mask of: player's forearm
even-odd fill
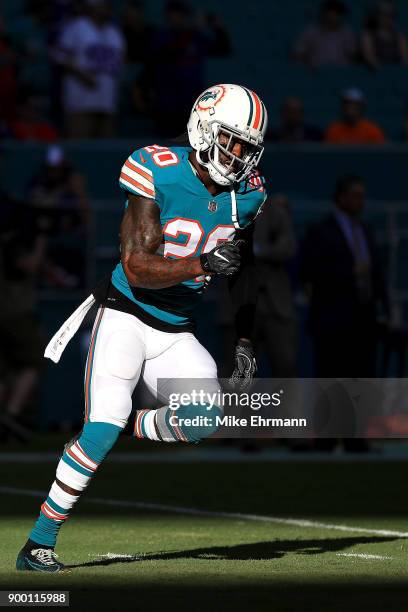
[[[201,266],[199,258],[186,258],[173,260],[154,254],[143,253],[141,254],[132,254],[126,258],[122,258],[122,264],[127,278],[131,286],[152,289],[159,289],[169,287],[184,281],[192,279],[203,274],[203,270]]]

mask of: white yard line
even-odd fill
[[[358,553],[336,553],[336,556],[348,557],[365,559],[368,560],[392,560],[393,558],[394,557],[379,555],[372,554]]]
[[[143,558],[140,556],[125,554],[108,552],[108,553],[104,554],[100,554],[94,555],[90,554],[87,556],[94,557],[95,557],[99,559],[118,560],[134,560]]]
[[[372,529],[361,527],[356,527],[340,524],[325,523],[306,519],[284,518],[280,517],[232,512],[202,510],[202,509],[145,502],[118,500],[106,498],[85,497],[84,502],[105,506],[116,507],[126,507],[144,510],[152,510],[166,513],[230,519],[287,525],[297,527],[323,529],[352,533],[366,534],[379,536],[403,538],[408,538],[408,532],[403,532],[391,530],[377,529]],[[9,487],[0,487],[0,494],[18,495],[39,498],[43,498],[47,496],[48,492],[44,491]]]

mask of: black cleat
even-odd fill
[[[59,572],[64,570],[65,566],[56,559],[58,557],[52,548],[43,548],[38,544],[36,548],[29,549],[25,547],[19,552],[16,562],[16,569],[19,571],[35,571],[53,573]]]

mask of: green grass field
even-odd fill
[[[405,462],[371,463],[303,463],[299,462],[177,463],[163,459],[163,463],[105,463],[71,518],[62,529],[57,550],[63,562],[71,566],[71,572],[52,576],[15,572],[15,558],[36,517],[42,498],[3,491],[1,495],[1,524],[0,589],[58,589],[71,591],[71,607],[94,606],[112,609],[159,610],[176,607],[182,610],[299,610],[408,610],[408,540],[398,535],[380,535],[378,531],[408,532],[407,497],[407,466]],[[46,491],[55,472],[54,463],[0,463],[0,487]],[[211,511],[214,515],[192,515],[148,508],[115,505],[115,500],[142,502]],[[260,517],[306,519],[329,526],[304,526],[264,521]],[[218,516],[218,512],[260,515],[255,521],[244,517]],[[343,525],[369,531],[340,530],[332,526]],[[113,500],[109,506],[103,500]]]

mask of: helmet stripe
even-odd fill
[[[262,112],[262,119],[261,124],[259,129],[262,130],[264,125],[266,114],[266,110],[264,105],[263,102],[261,102],[263,114]]]
[[[249,99],[250,105],[250,111],[247,125],[250,126],[251,124],[252,119],[253,115],[253,109],[254,105],[253,104],[253,100],[251,95],[249,91],[244,86],[243,88],[247,95]]]
[[[260,129],[259,126],[263,112],[262,111],[261,103],[257,95],[253,92],[251,92],[255,102],[255,115],[253,128],[256,129]]]

